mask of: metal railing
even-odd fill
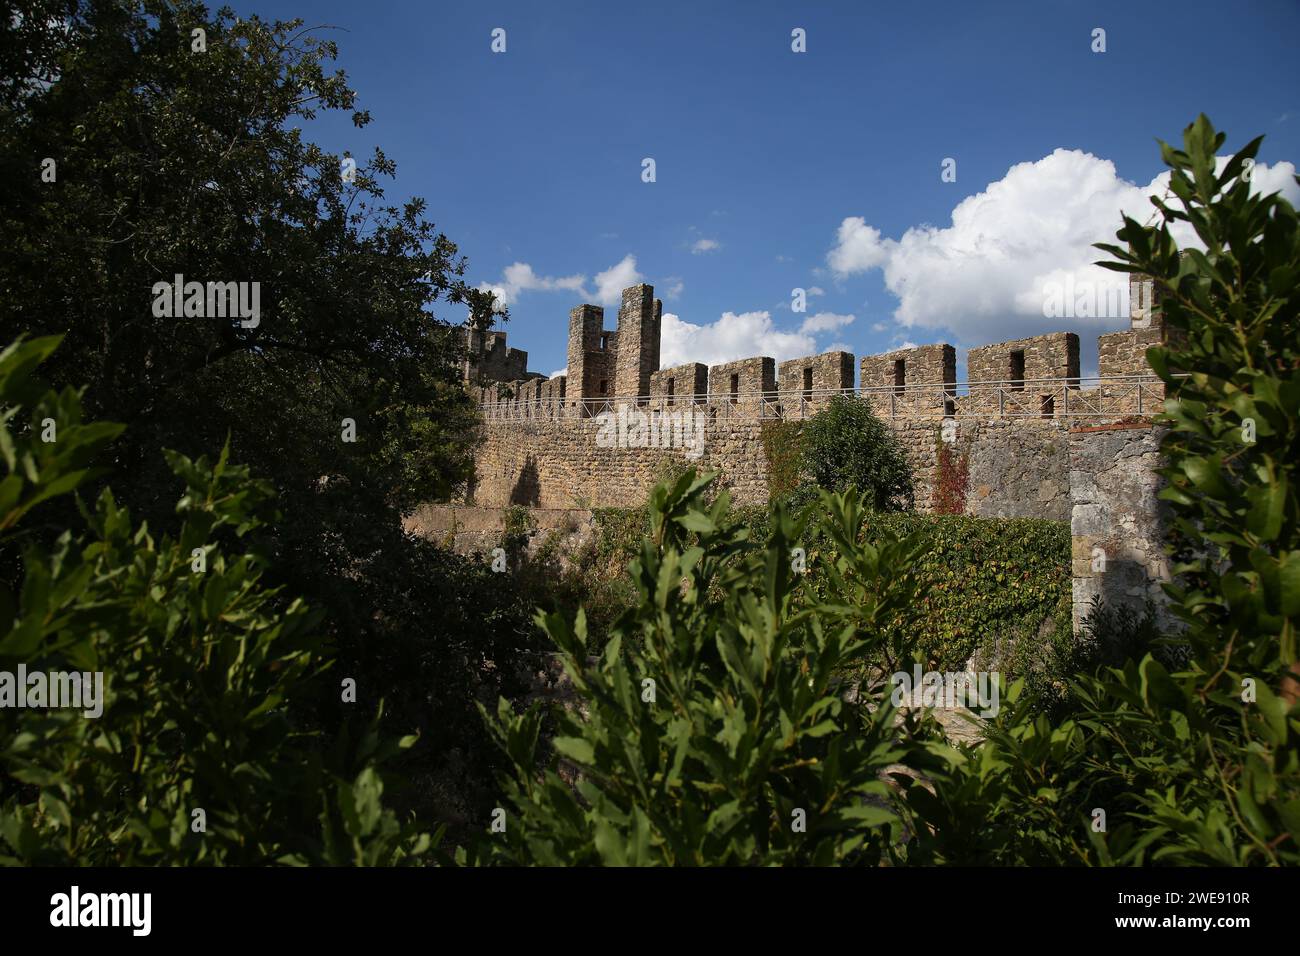
[[[669,415],[701,411],[712,420],[800,420],[811,416],[837,395],[849,395],[870,401],[879,416],[892,419],[1015,418],[1109,419],[1158,413],[1164,401],[1164,384],[1154,375],[1039,379],[921,384],[841,389],[801,389],[699,393],[692,395],[664,395],[575,399],[526,396],[479,405],[484,417],[491,422],[525,422],[624,414]]]

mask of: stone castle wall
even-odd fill
[[[1070,466],[1073,616],[1076,631],[1096,597],[1111,606],[1128,607],[1140,613],[1149,604],[1166,634],[1177,628],[1166,610],[1161,585],[1170,579],[1170,561],[1163,548],[1169,516],[1169,506],[1157,498],[1164,480],[1155,472],[1160,463],[1159,445],[1165,430],[1141,424],[1127,423],[1073,428],[1069,437],[1069,460]]]
[[[469,353],[462,365],[463,378],[467,384],[478,385],[491,382],[507,382],[527,378],[527,352],[507,346],[507,334],[503,331],[487,331],[471,330],[468,334]]]
[[[477,460],[477,482],[465,503],[489,508],[515,504],[543,508],[627,507],[640,505],[667,461],[722,471],[721,481],[738,504],[761,505],[768,501],[768,464],[762,443],[762,421],[727,417],[714,408],[684,406],[678,414],[699,416],[703,438],[699,456],[691,458],[688,440],[669,448],[619,446],[616,420],[584,419],[488,423]],[[1068,426],[1060,420],[958,421],[953,449],[970,464],[966,513],[988,517],[1040,517],[1066,521],[1070,518]],[[918,511],[930,512],[940,436],[939,423],[920,420],[900,420],[892,424],[911,466]],[[606,428],[604,445],[597,439]]]
[[[704,470],[721,469],[721,484],[729,489],[737,504],[756,505],[767,501],[767,469],[759,421],[719,419],[711,421],[704,407],[682,409],[683,415],[700,416],[691,424],[703,430],[699,457],[691,457],[693,434],[673,448],[621,446],[617,435],[618,421],[593,418],[486,424],[483,443],[476,459],[477,480],[466,499],[467,504],[490,507],[514,505],[559,509],[640,506],[668,461],[692,464]],[[597,441],[604,428],[607,440]]]
[[[722,470],[738,501],[756,505],[768,499],[761,418],[806,419],[833,390],[852,390],[857,370],[861,392],[900,438],[911,465],[918,509],[931,509],[940,421],[947,416],[957,454],[969,467],[966,512],[976,515],[1070,517],[1068,431],[1072,412],[1110,420],[1152,413],[1164,396],[1158,384],[1136,385],[1123,379],[1149,374],[1145,349],[1167,340],[1150,279],[1132,279],[1130,328],[1099,337],[1101,383],[1079,387],[1079,337],[1060,332],[978,347],[967,351],[968,385],[959,396],[956,391],[957,351],[947,342],[916,346],[861,358],[859,370],[851,353],[837,351],[780,362],[761,356],[710,366],[695,362],[660,370],[662,305],[648,284],[623,290],[616,329],[605,330],[603,308],[584,304],[570,311],[567,374],[547,380],[527,376],[504,383],[483,383],[476,388],[480,401],[489,405],[473,501],[488,507],[522,504],[544,507],[638,506],[666,457]],[[631,410],[656,423],[701,414],[704,425],[696,454],[655,441],[653,448],[596,440],[609,415]],[[504,351],[504,335],[479,341]]]
[[[688,363],[671,368],[653,372],[650,379],[650,394],[652,398],[661,399],[668,405],[685,404],[697,401],[703,403],[708,389],[708,367],[702,363]]]
[[[900,406],[910,412],[943,413],[950,402],[952,393],[944,387],[956,382],[956,352],[949,344],[934,344],[895,350],[887,353],[863,357],[860,366],[860,383],[877,414],[888,415],[900,410]],[[908,392],[908,386],[939,386],[917,392]]]
[[[940,436],[946,430],[958,459],[968,467],[965,513],[985,517],[1035,517],[1071,521],[1075,628],[1094,598],[1139,609],[1148,602],[1162,608],[1160,585],[1170,574],[1163,547],[1167,509],[1157,498],[1160,431],[1144,418],[1156,412],[1164,393],[1159,383],[1130,380],[1150,373],[1145,351],[1170,341],[1150,278],[1131,278],[1130,328],[1099,336],[1099,383],[1080,384],[1079,343],[1075,334],[1060,332],[970,349],[965,394],[956,394],[956,352],[944,342],[861,358],[859,388],[899,439],[911,467],[917,510],[932,512]],[[570,312],[567,374],[547,380],[526,371],[526,353],[506,348],[504,333],[470,333],[465,383],[487,409],[474,482],[459,510],[481,515],[512,505],[554,510],[572,522],[572,509],[640,506],[656,480],[684,463],[719,472],[738,505],[763,505],[768,499],[765,417],[804,420],[826,397],[816,391],[853,389],[854,357],[843,351],[776,362],[771,357],[754,357],[709,367],[697,362],[659,370],[662,305],[647,284],[624,289],[616,330],[603,329],[604,309],[586,304]]]

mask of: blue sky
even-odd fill
[[[652,283],[666,307],[664,363],[769,354],[782,359],[841,345],[861,356],[913,343],[944,341],[963,347],[1064,328],[1081,333],[1084,373],[1095,368],[1095,335],[1124,326],[1120,317],[1043,316],[1047,289],[1085,289],[1108,278],[1090,266],[1089,241],[1112,241],[1120,207],[1147,216],[1145,197],[1162,168],[1154,138],[1174,141],[1201,110],[1229,135],[1225,150],[1265,133],[1259,182],[1297,197],[1287,164],[1300,161],[1300,58],[1293,56],[1300,15],[1296,0],[1156,3],[1045,0],[979,3],[771,2],[457,2],[257,0],[235,4],[237,11],[335,26],[339,61],[374,121],[359,132],[343,114],[313,123],[309,136],[329,150],[366,157],[377,144],[398,164],[388,197],[424,196],[432,219],[468,256],[470,281],[499,289],[510,305],[509,341],[530,352],[530,368],[548,374],[564,367],[567,313],[576,303],[604,298],[607,328],[616,322],[611,293],[632,278]],[[805,313],[790,309],[795,287],[810,291]],[[491,52],[492,30],[506,30],[506,52]],[[805,29],[807,53],[791,51],[794,28]],[[655,159],[656,182],[641,181],[645,157]],[[956,182],[941,181],[944,159],[955,159]],[[1105,29],[1105,53],[1091,50],[1097,27]]]

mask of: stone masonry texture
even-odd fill
[[[1077,380],[1079,376],[1079,342],[1076,334],[1062,332],[993,344],[969,350],[967,354],[967,377],[970,382],[1007,383],[982,389],[971,387],[969,395],[965,397],[966,409],[971,412],[996,411],[1006,408],[1009,413],[1035,415],[1051,409],[1044,401],[1054,401],[1060,385],[1048,385],[1036,380]]]
[[[619,399],[648,396],[650,389],[650,374],[658,370],[660,337],[659,322],[661,307],[656,305],[651,285],[640,284],[624,290],[618,317],[618,338],[614,361],[615,369],[614,393]]]
[[[1140,612],[1149,601],[1157,610],[1157,618],[1165,629],[1173,624],[1166,611],[1161,583],[1169,580],[1170,566],[1163,545],[1169,514],[1167,505],[1156,497],[1164,484],[1155,470],[1160,464],[1159,446],[1165,430],[1147,424],[1076,427],[1069,436],[1069,482],[1071,499],[1072,573],[1073,614],[1076,630],[1096,596],[1110,605],[1128,607]]]
[[[1133,278],[1130,327],[1099,336],[1099,383],[1079,388],[1079,338],[1062,332],[981,346],[967,352],[968,394],[956,395],[956,351],[949,343],[924,345],[861,358],[859,387],[900,441],[912,471],[917,510],[931,512],[940,435],[947,426],[954,451],[968,468],[965,513],[987,517],[1035,517],[1072,521],[1075,622],[1097,594],[1112,603],[1159,602],[1168,567],[1161,545],[1166,514],[1157,498],[1160,432],[1147,420],[1163,397],[1160,383],[1123,381],[1150,374],[1145,350],[1169,340],[1150,280]],[[762,505],[768,498],[762,417],[799,420],[816,410],[807,391],[853,389],[854,355],[839,351],[776,362],[760,355],[710,367],[697,362],[659,369],[663,305],[644,283],[623,290],[616,329],[605,329],[603,308],[583,304],[570,312],[567,374],[548,380],[526,371],[527,354],[506,347],[504,332],[470,333],[465,378],[472,395],[488,406],[473,484],[455,508],[499,509],[514,504],[543,509],[639,506],[667,460],[716,470],[738,504]],[[689,423],[693,444],[598,438],[616,411],[650,421],[652,432],[665,422]],[[626,400],[648,397],[651,408],[637,409]],[[1093,570],[1097,553],[1105,554],[1105,571]],[[1082,410],[1089,419],[1067,417]]]
[[[822,354],[787,360],[777,366],[776,379],[783,411],[787,417],[803,417],[813,414],[832,397],[824,391],[852,389],[854,384],[853,354],[842,351],[831,351]]]
[[[653,372],[650,381],[650,395],[657,399],[662,399],[664,404],[685,404],[697,400],[702,403],[708,388],[708,367],[702,363],[688,363],[668,369]]]
[[[878,414],[887,414],[902,407],[911,410],[941,411],[949,391],[941,387],[913,393],[900,389],[898,380],[901,374],[903,386],[953,384],[956,380],[956,351],[950,344],[940,343],[896,350],[887,353],[863,357],[860,366],[860,388],[875,390],[865,393]]]

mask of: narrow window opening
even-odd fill
[[[730,383],[731,403],[734,404],[738,402],[739,378],[739,373],[733,373],[730,377]]]
[[[1010,371],[1009,378],[1011,381],[1011,389],[1019,391],[1024,389],[1025,365],[1024,350],[1015,350],[1010,353]]]
[[[905,360],[899,359],[894,361],[893,379],[894,389],[896,394],[901,394],[904,392],[906,383],[906,373]]]
[[[813,378],[813,369],[809,366],[802,369],[803,391],[803,396],[805,400],[812,400]]]

